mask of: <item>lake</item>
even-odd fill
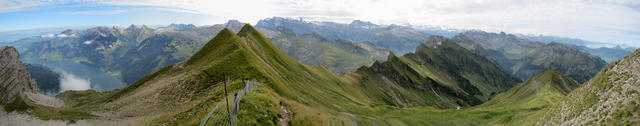
[[[127,86],[122,80],[110,75],[103,72],[98,69],[85,64],[76,63],[67,61],[55,61],[33,60],[25,60],[24,63],[41,64],[48,67],[56,72],[60,72],[62,76],[61,80],[66,80],[68,81],[61,81],[61,85],[61,87],[67,86],[80,87],[75,90],[85,88],[85,86],[79,85],[75,82],[83,82],[79,84],[83,84],[87,82],[90,83],[90,88],[96,90],[109,91]],[[62,85],[62,82],[66,83]],[[73,90],[75,88],[69,88]]]

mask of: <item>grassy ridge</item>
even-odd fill
[[[451,64],[450,57],[435,57],[462,48],[444,43],[441,52],[428,52],[426,48],[414,54],[397,57],[392,55],[387,62],[376,62],[372,68],[364,68],[354,73],[347,73],[341,77],[336,76],[330,71],[322,67],[305,65],[286,55],[281,51],[263,35],[250,25],[246,25],[236,34],[227,29],[223,30],[190,58],[184,62],[168,66],[147,76],[124,88],[108,92],[82,91],[68,91],[57,96],[66,101],[68,108],[85,113],[103,111],[114,114],[107,116],[121,117],[141,120],[136,124],[143,125],[196,125],[216,103],[221,102],[224,95],[222,89],[223,73],[229,75],[232,82],[228,86],[230,93],[242,89],[239,79],[257,79],[261,84],[255,92],[251,92],[241,102],[238,120],[242,120],[242,125],[279,125],[284,110],[290,111],[292,125],[421,125],[425,124],[438,125],[505,124],[513,121],[499,122],[494,121],[523,116],[544,109],[521,107],[504,108],[491,105],[460,110],[439,108],[465,104],[465,98],[475,98],[488,97],[485,90],[497,91],[503,87],[477,89],[475,93],[469,92],[460,83],[466,82],[469,87],[478,82],[486,83],[493,82],[484,80],[485,76],[479,77],[470,75],[466,77],[452,76],[458,69],[442,68],[441,64]],[[460,65],[481,61],[472,57],[457,57],[456,60],[468,61]],[[35,115],[45,115],[54,113],[64,118],[73,114],[49,112]],[[483,72],[487,69],[480,70],[464,68],[460,71]],[[415,82],[416,85],[404,85],[398,81]],[[103,115],[88,115],[88,117],[106,118]],[[387,72],[375,71],[379,68],[389,68]],[[440,61],[425,62],[433,58]],[[399,79],[389,75],[399,75]],[[448,99],[449,103],[441,103]]]

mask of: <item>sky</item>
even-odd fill
[[[0,0],[0,31],[6,31],[41,28],[83,26],[110,25],[166,25],[172,23],[178,23],[202,25],[220,24],[235,19],[252,24],[256,24],[258,20],[275,16],[297,18],[301,17],[348,23],[352,20],[359,20],[370,21],[377,24],[404,24],[438,26],[461,29],[478,29],[493,32],[499,32],[552,35],[576,38],[592,41],[616,44],[624,44],[640,48],[640,0],[487,0]]]

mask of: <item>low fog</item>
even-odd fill
[[[72,74],[66,72],[62,72],[61,71],[62,75],[60,78],[60,92],[63,92],[69,90],[86,90],[91,88],[91,84],[89,80],[81,78],[78,77]]]

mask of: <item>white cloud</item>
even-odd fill
[[[110,15],[123,13],[130,12],[137,10],[139,9],[118,9],[116,10],[104,10],[86,11],[74,11],[58,12],[54,12],[54,14],[74,15]]]
[[[91,84],[89,80],[84,79],[77,77],[74,75],[69,73],[63,72],[62,71],[62,75],[60,78],[60,92],[63,92],[69,90],[86,90],[91,88]]]

